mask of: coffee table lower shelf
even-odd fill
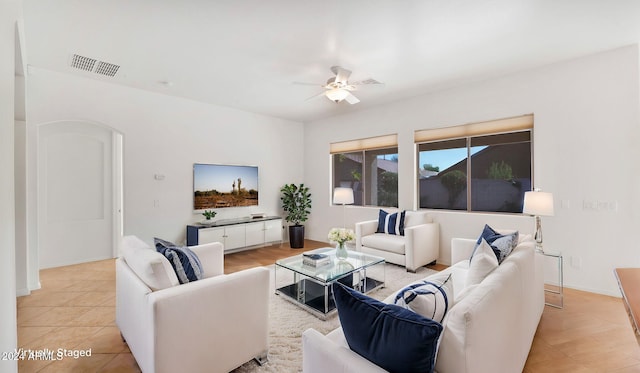
[[[331,288],[331,284],[323,285],[311,280],[306,277],[295,283],[276,289],[276,294],[284,296],[285,299],[305,309],[323,320],[325,320],[336,312],[336,308]],[[352,276],[348,276],[337,281],[366,294],[384,286],[384,282],[368,277],[361,280],[359,284],[352,286]],[[325,288],[327,292],[327,310],[325,313]],[[305,289],[301,293],[300,289]]]

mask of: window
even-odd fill
[[[467,136],[455,138],[443,139],[447,129],[438,129],[429,135],[429,130],[416,132],[416,139],[438,138],[431,141],[418,142],[417,146],[419,165],[418,195],[420,208],[442,209],[472,211],[521,213],[525,191],[531,190],[532,182],[532,154],[531,139],[532,115],[456,127],[452,127],[451,133],[467,132]],[[487,128],[495,133],[488,133]]]
[[[332,187],[351,187],[354,191],[354,205],[367,206],[398,207],[398,160],[397,135],[379,137],[331,144],[333,172]]]

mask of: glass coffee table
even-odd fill
[[[331,288],[332,283],[339,282],[365,294],[384,286],[385,280],[385,262],[384,258],[353,251],[348,251],[348,258],[341,260],[336,257],[334,248],[323,248],[304,253],[323,254],[330,256],[330,263],[317,267],[303,264],[303,254],[275,261],[275,275],[276,293],[313,314],[321,319],[325,320],[336,311]]]

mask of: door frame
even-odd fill
[[[29,290],[40,289],[39,274],[40,267],[39,254],[40,246],[39,242],[40,228],[38,224],[40,219],[39,194],[42,180],[39,180],[39,145],[41,137],[41,129],[47,126],[63,123],[73,123],[97,127],[108,130],[112,136],[112,226],[112,244],[111,253],[114,258],[118,256],[118,244],[123,236],[124,196],[123,184],[124,161],[124,134],[111,126],[98,122],[86,120],[58,120],[40,123],[31,126],[27,125],[27,137],[31,139],[31,150],[27,150],[28,155],[27,166],[27,184],[28,194],[27,201],[32,201],[27,208],[28,231],[27,235],[30,239],[27,246],[28,254],[28,265],[30,274]]]

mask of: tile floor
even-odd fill
[[[59,361],[22,359],[18,361],[19,372],[136,372],[140,371],[126,344],[122,340],[118,329],[115,324],[115,260],[104,260],[95,262],[43,270],[39,273],[42,289],[33,291],[31,295],[17,298],[18,347],[24,349],[39,350],[50,349],[56,356],[59,349],[81,351],[91,349],[91,358],[80,358],[66,357]]]

